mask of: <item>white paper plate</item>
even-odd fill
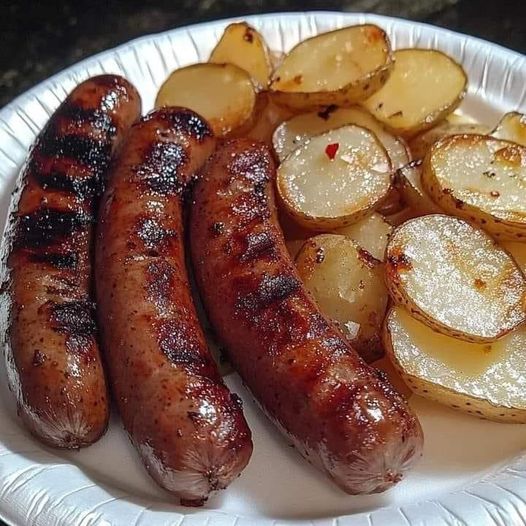
[[[526,524],[526,426],[499,424],[476,420],[414,396],[411,404],[421,418],[425,433],[424,458],[406,480],[384,495],[357,497],[346,496],[296,454],[258,411],[235,375],[228,377],[228,384],[245,400],[245,412],[254,436],[254,454],[248,467],[227,491],[211,499],[202,510],[186,509],[172,504],[169,495],[158,489],[146,474],[115,417],[107,434],[98,444],[80,452],[59,452],[47,449],[27,435],[17,419],[12,399],[5,386],[5,372],[0,366],[0,515],[11,524],[86,526],[104,524],[129,526],[192,525],[224,526],[305,524],[350,526],[367,525],[513,525]],[[0,208],[4,219],[17,173],[36,134],[65,95],[81,80],[102,72],[122,73],[136,85],[143,98],[145,111],[151,109],[156,91],[169,72],[177,67],[206,59],[228,20],[179,29],[134,41],[81,62],[27,92],[0,112]],[[395,48],[411,46],[440,48],[464,64],[470,79],[469,94],[461,109],[492,125],[505,110],[526,111],[526,58],[487,42],[421,24],[371,15],[328,13],[308,13],[246,17],[263,33],[273,50],[287,50],[295,43],[316,33],[351,24],[374,22],[386,29]]]

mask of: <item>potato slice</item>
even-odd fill
[[[459,105],[465,94],[467,82],[466,74],[460,65],[447,55],[437,50],[405,49],[394,52],[395,64],[391,75],[383,87],[363,103],[364,107],[378,119],[397,133],[409,137],[419,132],[432,127],[437,122],[443,119]]]
[[[421,179],[422,173],[421,162],[414,161],[398,170],[395,178],[396,184],[401,194],[403,201],[419,215],[423,215],[437,213],[442,213],[442,211],[436,204],[427,194],[424,190]]]
[[[511,112],[504,115],[498,125],[490,134],[494,137],[500,139],[511,141],[526,147],[526,115],[516,112]]]
[[[409,220],[395,230],[390,238],[386,253],[386,277],[389,290],[395,301],[406,306],[414,316],[440,332],[468,341],[481,342],[491,342],[505,335],[526,320],[526,279],[511,256],[501,248],[485,233],[459,218],[436,214]]]
[[[399,226],[409,220],[420,216],[425,215],[414,209],[410,207],[407,207],[396,213],[391,215],[385,216],[386,221],[390,224],[395,227]]]
[[[244,22],[230,24],[226,27],[222,36],[218,43],[211,53],[209,60],[212,63],[223,64],[227,63],[236,65],[248,72],[252,78],[260,87],[265,88],[268,86],[271,72],[271,62],[268,49],[264,39],[258,31]]]
[[[526,244],[524,243],[509,241],[505,241],[501,243],[502,247],[509,252],[518,265],[522,272],[526,275]]]
[[[389,40],[384,31],[375,25],[362,25],[349,27],[318,35],[303,41],[292,49],[273,73],[270,86],[271,95],[276,102],[296,110],[308,111],[331,105],[348,106],[356,102],[364,100],[380,88],[387,80],[392,64],[392,59]]]
[[[392,172],[390,160],[385,150],[373,133],[361,127],[351,125],[339,128],[313,138],[290,154],[279,166],[277,176],[277,185],[278,193],[286,209],[296,221],[306,228],[316,230],[333,229],[357,222],[368,215],[385,200],[391,187]]]
[[[223,137],[235,130],[245,126],[249,126],[252,122],[256,105],[256,95],[252,81],[248,73],[237,66],[230,64],[221,64],[203,63],[182,68],[174,71],[163,84],[158,92],[155,104],[156,108],[164,106],[180,106],[189,108],[197,112],[208,121],[217,135]]]
[[[454,215],[479,223],[483,228],[499,238],[512,240],[526,238],[526,148],[510,142],[479,135],[458,135],[445,138],[434,145],[424,161],[422,181],[425,190],[442,209]]]
[[[423,159],[433,144],[444,137],[460,134],[478,134],[485,135],[490,133],[490,128],[484,124],[462,122],[458,123],[453,123],[448,120],[445,120],[434,127],[416,136],[409,142],[409,146],[413,159]]]
[[[392,232],[393,228],[385,219],[381,214],[373,213],[372,215],[354,224],[335,230],[333,233],[343,235],[353,240],[359,245],[370,253],[374,257],[383,262],[385,258],[385,252],[389,236]]]
[[[366,361],[370,362],[380,357],[384,353],[380,341],[380,331],[387,306],[388,295],[383,276],[383,265],[366,251],[353,241],[344,236],[331,234],[322,234],[309,239],[304,245],[296,259],[296,265],[299,273],[308,290],[312,293],[322,312],[337,323],[356,349]]]
[[[280,161],[284,160],[289,154],[312,137],[345,125],[354,124],[368,129],[375,134],[386,150],[391,160],[394,170],[407,164],[410,160],[406,145],[402,140],[386,130],[385,126],[362,108],[355,106],[351,108],[337,108],[333,106],[319,112],[312,112],[295,116],[279,125],[273,134],[273,143],[274,149]]]
[[[384,344],[387,354],[409,387],[417,394],[469,414],[501,422],[526,423],[526,386],[523,381],[526,376],[526,361],[523,356],[526,345],[526,328],[522,327],[491,344],[472,343],[463,341],[438,333],[411,317],[406,310],[398,306],[389,311],[384,324]]]

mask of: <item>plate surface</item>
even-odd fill
[[[245,413],[253,432],[255,449],[249,466],[227,491],[213,498],[200,510],[182,508],[171,503],[170,496],[155,486],[140,464],[116,416],[106,436],[95,445],[80,452],[59,452],[44,448],[19,426],[11,394],[7,392],[3,362],[0,366],[0,517],[12,524],[44,526],[131,525],[161,525],[256,526],[296,524],[358,526],[495,524],[508,526],[526,524],[526,426],[491,423],[460,414],[415,396],[410,401],[421,420],[426,437],[423,459],[401,484],[386,494],[353,498],[342,493],[290,449],[258,410],[236,375],[227,376],[227,384],[245,400]],[[17,175],[34,138],[59,103],[76,84],[91,75],[107,72],[123,74],[139,88],[146,111],[152,107],[156,91],[170,70],[206,59],[228,21],[217,21],[145,37],[80,62],[30,90],[0,111],[0,215],[3,223]],[[300,14],[278,14],[244,18],[263,32],[272,50],[285,51],[306,37],[342,26],[370,22],[378,24],[388,32],[394,48],[410,47],[439,48],[463,63],[470,80],[468,95],[461,108],[464,112],[493,126],[504,111],[526,111],[526,58],[496,45],[426,25],[379,16],[320,12]]]

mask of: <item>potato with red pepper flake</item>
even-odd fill
[[[279,197],[287,212],[303,227],[315,231],[331,230],[355,223],[373,213],[386,199],[391,188],[393,172],[391,161],[385,149],[374,134],[365,128],[353,125],[348,125],[312,138],[285,158],[278,169],[277,186]]]

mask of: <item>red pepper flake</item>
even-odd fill
[[[327,156],[330,160],[334,160],[334,159],[339,148],[339,143],[334,143],[327,145],[325,149],[325,152]]]

